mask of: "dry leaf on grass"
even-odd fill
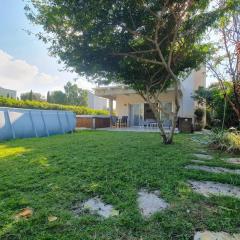
[[[55,216],[49,216],[48,219],[49,222],[52,222],[57,220],[58,218]]]
[[[18,213],[15,215],[16,220],[20,219],[21,218],[26,218],[24,219],[30,218],[33,214],[33,210],[30,208],[25,208],[23,209]]]

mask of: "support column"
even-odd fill
[[[112,123],[113,109],[113,99],[109,99],[109,108],[110,122],[110,127],[112,127]]]

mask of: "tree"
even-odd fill
[[[70,82],[66,82],[68,83],[64,86],[66,99],[67,104],[74,105],[88,106],[87,105],[87,95],[88,97],[87,91],[82,89],[77,86],[77,84],[73,84]]]
[[[64,92],[60,91],[51,91],[53,92],[48,92],[47,97],[47,101],[50,103],[65,104],[67,103],[66,96],[66,94]]]
[[[216,51],[215,52],[208,63],[208,67],[211,71],[213,75],[218,81],[220,85],[222,91],[226,100],[237,116],[240,125],[240,30],[240,13],[239,15],[240,6],[239,1],[229,0],[219,0],[215,2],[218,8],[228,4],[232,7],[223,13],[225,14],[220,18],[215,33],[219,37],[217,42],[215,42]],[[225,81],[229,81],[233,84],[229,85],[233,94],[231,98],[227,93],[228,89],[225,85]]]
[[[47,102],[51,103],[52,102],[51,99],[51,94],[48,90],[47,95]]]
[[[179,86],[182,79],[193,69],[197,69],[204,60],[208,51],[208,45],[199,43],[205,31],[220,15],[222,9],[208,11],[209,1],[205,0],[196,1],[192,0],[183,1],[159,0],[105,0],[101,1],[101,7],[99,7],[99,0],[83,1],[76,0],[70,1],[62,0],[33,1],[34,10],[33,11],[26,5],[27,14],[30,20],[43,26],[45,33],[38,33],[39,38],[51,44],[50,51],[54,56],[59,56],[65,65],[81,75],[85,75],[97,82],[106,83],[112,82],[123,83],[135,89],[149,104],[158,122],[164,143],[168,144],[172,143],[179,109]],[[161,100],[160,94],[170,86],[174,88],[175,108],[171,114],[173,122],[170,133],[165,132],[160,117],[160,112],[164,111]]]
[[[222,91],[222,86],[218,83],[213,84],[211,85],[207,88],[200,87],[195,93],[193,97],[199,105],[201,107],[202,105],[206,105],[207,113],[207,123],[209,126],[216,127],[223,127],[227,128],[232,127],[237,127],[238,125],[238,120],[237,116],[235,112],[228,101],[226,102],[225,94],[227,94],[227,97],[233,101],[234,97],[233,91],[232,84],[231,82],[223,82],[224,86],[225,92]]]
[[[43,96],[39,93],[36,93],[31,90],[30,92],[22,93],[20,96],[21,100],[28,100],[32,101],[34,100],[38,101],[42,101],[44,100]]]

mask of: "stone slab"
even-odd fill
[[[202,232],[197,232],[194,237],[194,240],[240,240],[240,234],[235,234],[231,235],[225,232],[215,232],[206,231]]]
[[[145,189],[143,189],[138,192],[138,200],[137,198],[138,205],[142,215],[147,218],[158,212],[162,211],[168,207],[169,205],[164,199],[160,198],[160,194],[159,191],[151,192],[149,192]]]
[[[109,204],[105,204],[105,203],[100,200],[102,199],[96,198],[92,198],[83,203],[79,205],[81,206],[80,207],[76,207],[73,209],[74,213],[78,215],[87,210],[91,213],[89,214],[96,214],[105,218],[107,218],[119,215],[119,211],[115,210],[113,206]]]
[[[219,167],[202,166],[194,165],[188,165],[184,168],[189,169],[198,170],[214,173],[227,173],[240,175],[240,169],[230,169]]]
[[[228,184],[224,184],[215,182],[207,181],[189,181],[189,182],[191,186],[194,191],[208,197],[211,195],[223,196],[227,196],[231,197],[238,198],[240,199],[240,187],[235,186]]]

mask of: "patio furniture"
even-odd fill
[[[150,124],[150,128],[157,128],[158,127],[158,123],[156,122],[151,122]]]
[[[127,127],[128,125],[128,116],[122,116],[120,120],[119,118],[119,123],[118,121],[119,127]]]
[[[119,117],[113,116],[110,117],[111,121],[111,127],[118,127],[118,118]]]
[[[157,123],[156,120],[152,119],[147,119],[143,122],[143,126],[148,128],[149,127],[153,128],[153,126],[154,128]]]

